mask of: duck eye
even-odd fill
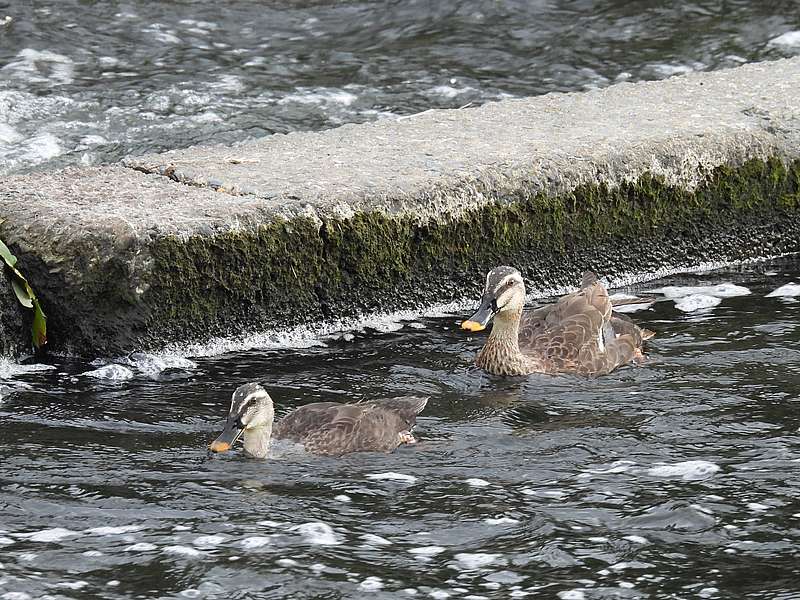
[[[515,283],[515,281],[513,280],[509,280],[507,284],[508,287],[512,287]]]

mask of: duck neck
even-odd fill
[[[244,450],[247,455],[252,457],[261,459],[266,458],[268,454],[272,430],[272,423],[245,430],[243,436]]]
[[[526,367],[527,359],[521,352],[519,346],[519,327],[522,309],[501,312],[495,316],[491,333],[485,345],[476,358],[477,365],[491,373],[499,375],[520,375],[530,372]]]

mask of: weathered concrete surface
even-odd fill
[[[574,281],[585,267],[607,274],[800,251],[800,58],[640,84],[622,84],[600,91],[499,102],[472,109],[429,112],[412,117],[315,133],[278,135],[231,147],[210,146],[129,159],[123,165],[3,178],[0,235],[20,257],[20,265],[45,302],[52,345],[86,353],[111,352],[371,311],[404,308],[461,297],[481,285],[484,271],[500,262],[520,266],[534,286]]]

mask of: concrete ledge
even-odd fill
[[[20,257],[20,266],[43,298],[53,347],[81,353],[112,353],[380,310],[394,310],[453,300],[476,291],[487,268],[506,262],[522,268],[534,288],[574,282],[585,267],[608,275],[800,251],[800,58],[576,94],[559,94],[493,103],[474,109],[439,111],[365,125],[349,125],[325,132],[278,135],[231,147],[206,146],[127,160],[124,165],[2,178],[0,235]]]

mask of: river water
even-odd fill
[[[47,365],[3,364],[0,410],[0,598],[414,598],[759,598],[800,598],[800,262],[794,259],[711,272],[679,275],[622,291],[638,293],[655,289],[656,304],[631,316],[657,332],[642,366],[625,368],[593,381],[568,376],[501,379],[484,375],[470,364],[484,338],[458,329],[460,315],[376,320],[361,328],[316,339],[298,336],[294,346],[202,357],[135,355],[109,363],[52,358]],[[322,399],[342,401],[410,394],[431,396],[416,431],[419,443],[390,454],[359,454],[336,459],[293,454],[264,462],[244,459],[239,452],[208,458],[204,447],[220,431],[234,387],[258,379],[273,393],[280,415],[301,404]]]
[[[233,142],[278,132],[329,128],[344,123],[396,117],[432,108],[453,108],[505,98],[603,87],[616,82],[663,78],[684,72],[732,67],[745,62],[800,55],[800,6],[796,0],[761,2],[741,0],[679,2],[566,0],[350,1],[293,0],[280,2],[257,0],[119,0],[104,2],[80,0],[0,0],[0,174],[75,164],[98,164],[118,160],[124,156],[212,142]]]

